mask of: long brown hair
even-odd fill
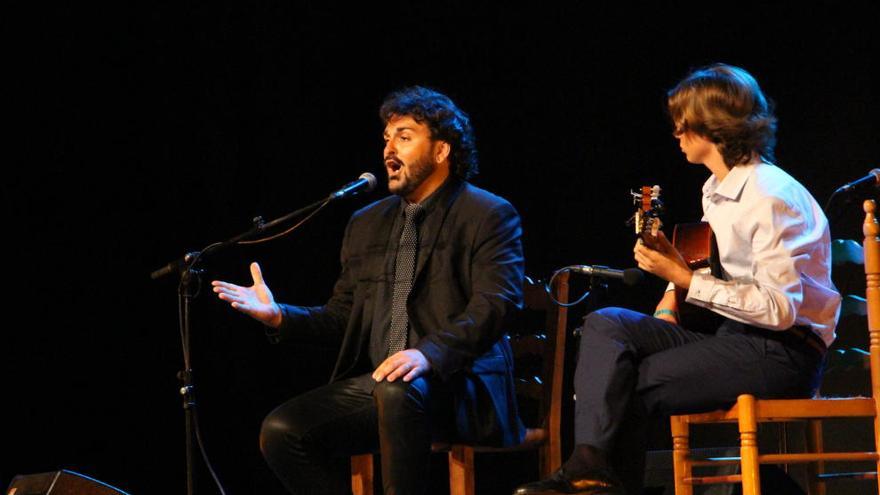
[[[668,110],[677,136],[689,131],[706,138],[717,145],[727,167],[748,163],[756,152],[766,161],[774,161],[775,135],[777,120],[773,113],[773,104],[763,93],[754,77],[742,68],[723,64],[716,64],[694,71],[667,93]]]

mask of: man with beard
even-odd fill
[[[247,288],[215,280],[214,291],[236,309],[266,324],[271,340],[299,339],[342,346],[330,383],[286,402],[270,413],[262,424],[260,447],[271,468],[291,493],[351,494],[346,474],[350,455],[380,450],[385,494],[424,494],[432,438],[505,446],[520,443],[525,431],[517,415],[512,375],[512,353],[503,333],[522,302],[523,264],[520,221],[516,210],[506,201],[466,182],[477,172],[476,148],[469,118],[447,96],[416,86],[390,95],[380,109],[385,141],[384,158],[391,195],[356,212],[347,225],[341,251],[341,273],[328,303],[317,308],[276,304],[256,262],[251,265],[253,285]]]

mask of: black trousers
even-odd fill
[[[386,494],[417,494],[426,492],[432,438],[445,436],[452,421],[452,401],[446,386],[439,379],[422,377],[407,383],[399,379],[393,382],[383,381],[373,386],[364,386],[371,377],[364,376],[332,383],[289,400],[271,412],[264,420],[260,436],[261,451],[270,467],[292,494],[351,494],[350,475],[350,455],[381,451],[384,490]]]
[[[639,494],[643,483],[647,418],[677,414],[704,412],[732,405],[739,394],[750,393],[762,398],[791,398],[811,396],[817,387],[824,356],[802,339],[790,333],[766,330],[727,320],[717,329],[695,331],[643,314],[620,308],[604,308],[585,317],[574,381],[576,396],[575,425],[576,443],[592,445],[608,452],[611,465],[624,482],[628,493]]]

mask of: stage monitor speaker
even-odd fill
[[[67,470],[61,470],[52,472],[24,475],[19,475],[15,477],[7,490],[5,495],[129,495],[122,491],[104,483],[81,474]]]

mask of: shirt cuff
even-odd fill
[[[270,343],[275,344],[282,342],[289,333],[289,326],[293,323],[297,323],[297,318],[301,319],[306,317],[307,315],[301,308],[281,303],[277,303],[281,313],[281,322],[277,328],[266,325],[264,325],[265,334]]]
[[[697,301],[707,304],[711,303],[711,299],[717,279],[709,273],[694,271],[687,293],[686,302],[690,303]]]

